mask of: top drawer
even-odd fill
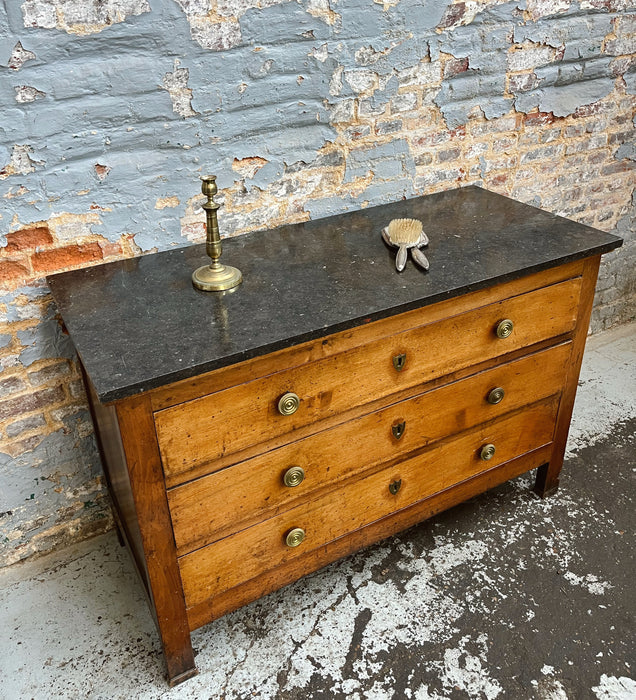
[[[379,339],[330,357],[298,367],[279,371],[266,377],[207,395],[192,401],[155,412],[155,420],[165,476],[169,484],[179,483],[179,476],[195,468],[201,474],[201,467],[221,457],[240,452],[250,446],[276,438],[299,428],[437,378],[443,375],[571,331],[575,325],[581,278],[575,278]],[[299,397],[298,409],[292,415],[281,415],[278,406],[280,398],[291,391]],[[511,319],[515,327],[507,337],[498,337],[497,328],[503,319]]]

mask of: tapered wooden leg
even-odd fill
[[[116,408],[134,503],[144,552],[150,596],[154,606],[167,668],[168,682],[173,686],[197,674],[175,546],[150,400],[146,395],[140,395],[116,404]]]
[[[538,468],[534,490],[540,497],[544,498],[551,495],[558,489],[560,472],[562,467],[573,408],[593,303],[596,283],[601,256],[585,259],[582,277],[581,292],[578,317],[572,339],[572,347],[569,368],[559,407],[554,435],[552,452],[549,462]]]
[[[536,480],[534,488],[534,492],[538,494],[542,498],[546,498],[555,493],[558,489],[559,483],[558,474],[549,482],[550,472],[548,462],[538,467],[536,475]]]

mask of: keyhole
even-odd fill
[[[393,363],[394,367],[397,371],[401,371],[404,368],[406,360],[406,353],[402,353],[397,355],[393,357]]]
[[[396,495],[400,489],[401,487],[402,481],[401,479],[393,481],[389,485],[389,490],[392,495]]]
[[[396,440],[400,440],[403,435],[405,430],[405,420],[392,426],[392,433]]]

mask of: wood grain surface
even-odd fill
[[[295,428],[312,424],[318,431],[321,420],[381,397],[386,397],[406,387],[413,387],[458,369],[570,331],[575,325],[581,279],[575,278],[401,333],[298,368],[287,370],[174,407],[157,412],[155,419],[164,472],[171,476],[273,437],[284,435],[291,442]],[[277,409],[278,399],[287,392],[294,392],[300,397],[300,408],[292,416],[281,416]],[[500,339],[495,334],[495,326],[502,318],[511,318],[516,326],[510,338]],[[406,352],[406,363],[402,372],[393,368],[392,357]]]
[[[117,403],[116,409],[136,514],[144,550],[151,598],[154,606],[168,672],[169,683],[173,685],[197,674],[187,621],[183,593],[172,530],[149,398],[145,394]]]
[[[187,608],[196,606],[206,599],[225,591],[280,565],[291,559],[382,518],[487,470],[547,444],[552,440],[559,397],[552,398],[451,439],[439,443],[419,455],[360,479],[351,479],[338,490],[307,502],[259,524],[181,557],[179,561]],[[296,527],[304,528],[307,537],[299,547],[291,548],[285,544],[285,533]],[[480,458],[480,450],[487,442],[496,445],[495,456],[488,463]],[[402,483],[395,495],[390,492],[389,485],[397,481]]]
[[[320,489],[337,487],[343,479],[376,465],[398,459],[433,442],[560,392],[568,365],[571,346],[569,342],[505,364],[390,406],[358,419],[348,422],[169,490],[168,497],[177,548],[180,555],[253,524],[298,501],[312,497]],[[284,472],[292,466],[299,466],[305,471],[305,479],[299,486],[289,488],[283,484]],[[486,397],[494,386],[505,390],[504,400],[495,405],[488,403]],[[396,439],[391,427],[404,422],[402,438]]]
[[[190,629],[195,629],[292,582],[334,561],[419,523],[440,512],[539,466],[548,459],[552,443],[505,463],[491,468],[434,495],[330,542],[322,547],[286,561],[276,568],[265,572],[233,588],[206,599],[187,610]]]

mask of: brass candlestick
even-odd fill
[[[220,264],[222,249],[217,217],[217,210],[221,206],[212,199],[217,192],[216,176],[210,176],[201,177],[202,182],[201,191],[207,198],[207,202],[202,205],[206,212],[206,225],[207,229],[206,252],[212,261],[209,265],[202,266],[192,273],[192,283],[198,289],[205,291],[222,291],[231,289],[239,285],[242,280],[242,273],[236,268]]]

